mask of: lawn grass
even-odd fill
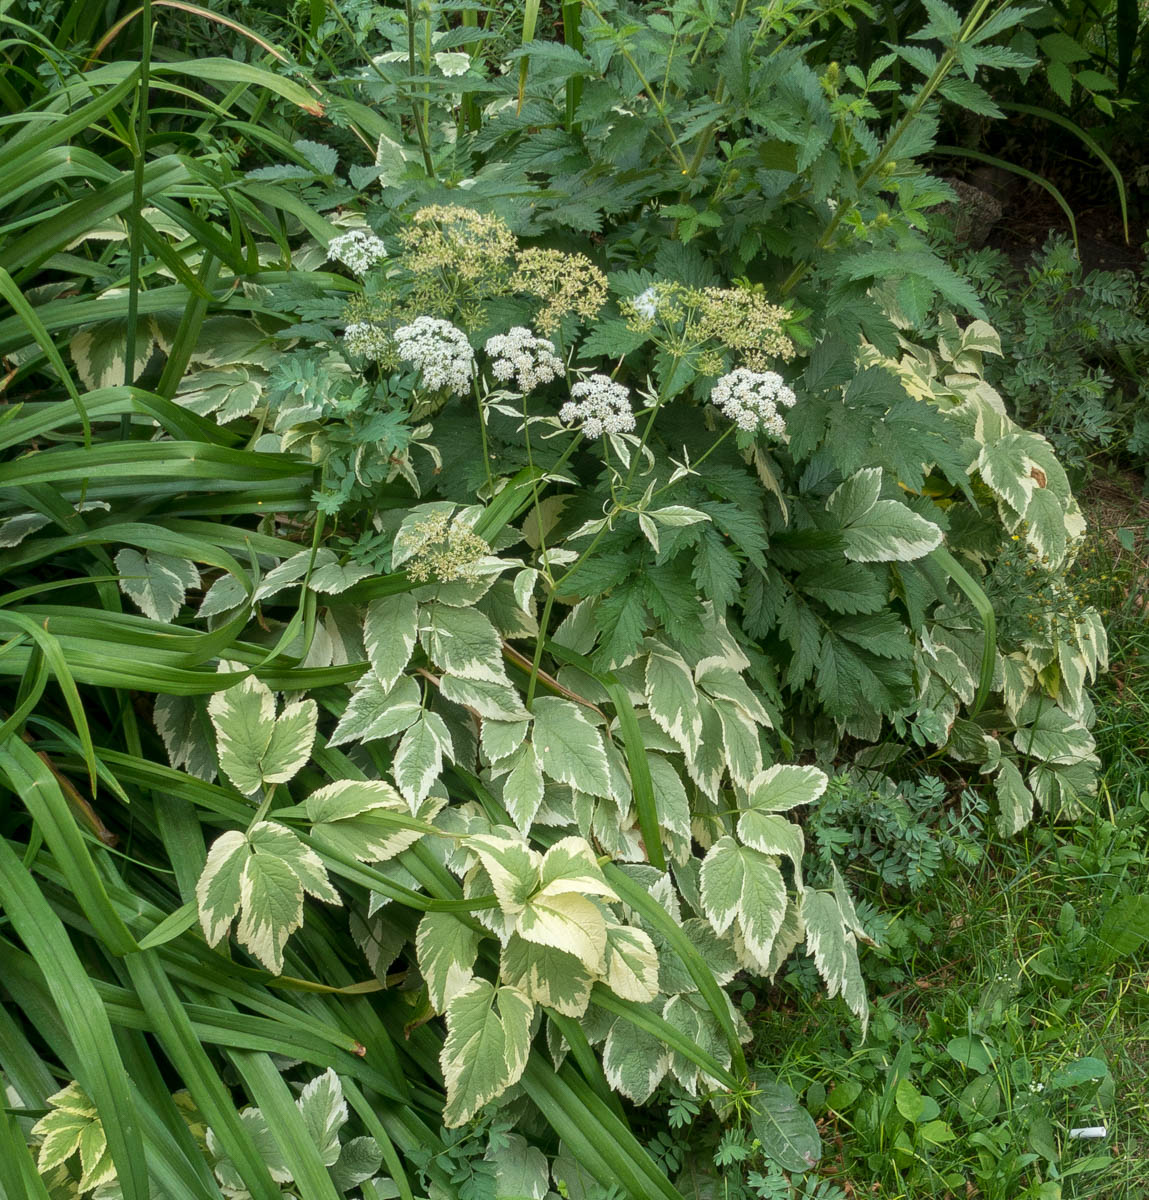
[[[1149,995],[1149,814],[1149,542],[1145,503],[1135,493],[1109,488],[1093,509],[1094,530],[1077,574],[1077,588],[1107,614],[1112,667],[1095,688],[1096,734],[1104,768],[1094,810],[1073,822],[1056,822],[1044,813],[1017,839],[989,837],[985,855],[974,867],[953,862],[916,896],[882,898],[897,916],[885,946],[870,953],[874,1017],[865,1040],[838,1002],[785,985],[774,994],[782,1003],[756,1013],[754,1054],[791,1083],[818,1117],[826,1148],[820,1171],[849,1196],[893,1200],[975,1196],[990,1200],[1136,1200],[1149,1194]],[[1069,1129],[1101,1126],[1104,1139],[1069,1139]]]

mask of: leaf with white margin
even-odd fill
[[[869,1007],[860,971],[855,934],[847,930],[837,899],[832,894],[807,887],[803,893],[801,917],[806,931],[806,945],[827,988],[828,995],[832,998],[840,993],[850,1009],[861,1020],[864,1032],[868,1022]]]
[[[1051,702],[1038,709],[1030,724],[1018,729],[1013,738],[1014,745],[1021,754],[1048,762],[1067,764],[1078,762],[1091,756],[1095,748],[1094,740],[1082,722],[1075,719]]]
[[[541,805],[544,794],[544,781],[541,766],[532,743],[526,740],[510,758],[510,771],[502,781],[502,795],[503,803],[519,831],[525,835],[529,830]]]
[[[555,697],[540,697],[534,701],[533,713],[535,718],[534,745],[546,774],[558,782],[568,784],[580,791],[602,797],[610,796],[610,778],[607,760],[600,733],[587,719],[578,705],[571,701]]]
[[[983,482],[1021,516],[1025,513],[1035,486],[1026,455],[1026,449],[1031,437],[1026,433],[1012,432],[988,441],[982,446],[974,468],[981,476]]]
[[[780,815],[752,809],[740,815],[738,823],[738,835],[744,844],[763,853],[773,855],[784,855],[790,858],[794,868],[796,885],[800,891],[803,885],[801,869],[805,846],[803,830],[800,826]]]
[[[376,598],[369,603],[364,622],[364,645],[374,675],[384,690],[392,688],[409,663],[418,635],[418,605],[412,593],[405,592]]]
[[[471,710],[480,718],[504,721],[520,721],[529,719],[529,713],[523,705],[519,692],[508,680],[495,681],[483,679],[471,679],[445,674],[440,679],[440,690],[444,697]]]
[[[499,1138],[491,1137],[484,1159],[495,1164],[496,1178],[493,1200],[544,1200],[548,1193],[549,1172],[547,1159],[541,1150],[528,1144],[525,1138],[518,1134],[504,1134]]]
[[[399,790],[407,801],[413,815],[442,773],[443,757],[453,758],[453,749],[449,732],[442,718],[437,713],[424,712],[405,732],[397,748],[392,764],[392,772]]]
[[[271,598],[288,587],[302,580],[312,565],[313,552],[309,549],[304,549],[290,556],[267,573],[260,581],[252,595],[253,602]],[[337,557],[331,549],[321,548],[314,553],[314,569],[337,562]]]
[[[35,512],[18,513],[0,523],[0,548],[13,548],[27,537],[51,523],[51,518],[43,514]]]
[[[612,1025],[605,1042],[603,1052],[603,1070],[612,1088],[639,1104],[646,1103],[666,1073],[670,1064],[670,1050],[656,1036],[620,1017]]]
[[[218,772],[218,761],[210,726],[199,706],[199,697],[157,695],[153,708],[153,722],[165,745],[171,766],[206,781],[214,780]]]
[[[215,946],[226,934],[239,910],[241,902],[240,881],[250,849],[243,831],[233,830],[220,835],[212,845],[208,854],[196,888],[197,905],[201,924],[208,946]]]
[[[527,1062],[530,1048],[530,1030],[535,1004],[516,988],[504,986],[497,989],[484,979],[474,979],[451,999],[446,1013],[448,1032],[439,1058],[448,1097],[442,1116],[445,1127],[454,1128],[463,1124],[520,1078]]]
[[[419,969],[428,987],[428,993],[436,1012],[444,1012],[451,1000],[471,981],[479,945],[479,934],[453,912],[425,912],[419,922],[415,942]]]
[[[827,500],[826,511],[837,517],[841,525],[849,525],[858,520],[871,510],[878,500],[881,488],[882,472],[880,466],[859,470],[837,487]]]
[[[229,574],[224,574],[215,581],[206,592],[197,611],[197,617],[205,618],[233,610],[247,602],[247,593],[239,579]]]
[[[759,700],[738,671],[713,659],[708,659],[695,670],[695,678],[699,689],[714,699],[723,699],[738,705],[757,723],[768,728],[772,727],[771,719]]]
[[[606,944],[606,926],[602,910],[589,898],[573,893],[548,894],[544,892],[532,897],[518,916],[515,931],[530,942],[570,952],[595,973],[601,972]]]
[[[152,551],[143,554],[132,548],[124,548],[117,553],[114,560],[119,577],[118,584],[121,591],[127,596],[151,619],[167,623],[173,620],[184,603],[187,591],[200,585],[199,569],[190,560]]]
[[[422,643],[430,659],[446,673],[465,678],[507,683],[502,656],[502,641],[492,622],[476,608],[459,608],[441,604],[427,605],[428,622],[421,632]]]
[[[217,734],[220,768],[243,795],[257,793],[263,785],[285,783],[294,777],[310,758],[316,731],[317,707],[315,700],[308,699],[287,704],[276,719],[273,693],[252,675],[237,684],[212,695],[207,707]]]
[[[660,754],[647,752],[647,761],[650,771],[659,821],[663,829],[689,841],[690,836],[690,812],[689,801],[680,775],[672,763]]]
[[[499,762],[508,757],[524,740],[528,727],[528,721],[499,721],[488,718],[483,720],[480,735],[480,741],[483,752],[491,763]]]
[[[503,981],[518,988],[534,1001],[572,1018],[581,1018],[587,1009],[594,980],[580,959],[566,950],[532,942],[516,934],[510,937],[501,952],[500,973]]]
[[[899,501],[879,500],[863,516],[842,530],[845,543],[844,553],[847,559],[856,562],[904,562],[922,558],[940,545],[943,539],[941,529]]]
[[[492,889],[504,913],[511,916],[521,913],[527,901],[539,888],[539,869],[543,858],[522,840],[493,833],[474,835],[463,844],[477,854],[490,880]]]
[[[373,1178],[382,1166],[382,1153],[374,1137],[360,1136],[350,1139],[341,1145],[339,1156],[331,1171],[332,1182],[341,1194],[345,1194],[355,1187]],[[377,1190],[376,1195],[383,1194]]]
[[[828,783],[828,777],[824,772],[812,766],[792,764],[775,764],[765,770],[753,780],[748,790],[749,806],[764,812],[780,813],[789,811],[796,807],[813,803],[824,793]]]
[[[724,933],[737,916],[743,937],[754,956],[764,961],[768,958],[771,945],[785,915],[787,900],[785,884],[774,859],[751,848],[739,846],[732,837],[724,836],[710,848],[701,866],[701,899],[704,913],[718,933]]]
[[[322,787],[308,797],[303,806],[311,823],[311,837],[320,848],[363,862],[376,862],[388,860],[416,843],[425,833],[435,831],[429,822],[446,801],[431,795],[422,805],[418,815],[425,829],[412,829],[409,805],[387,781],[344,779]]]
[[[364,743],[390,736],[408,729],[422,714],[422,699],[419,686],[412,677],[401,677],[390,690],[386,689],[372,672],[367,672],[359,681],[342,716],[328,741],[330,747],[354,741]]]
[[[525,568],[516,573],[513,583],[513,592],[516,602],[524,612],[530,613],[532,609],[532,603],[533,593],[540,573],[534,568]]]
[[[1011,836],[1017,833],[1032,820],[1034,808],[1034,798],[1015,763],[1007,758],[1003,758],[994,782],[999,808],[997,827],[1002,836]]]
[[[304,1122],[325,1166],[332,1167],[338,1161],[341,1150],[339,1132],[348,1119],[348,1111],[340,1081],[334,1070],[330,1069],[306,1083],[296,1103]]]
[[[641,929],[609,922],[607,928],[606,966],[604,976],[607,986],[617,995],[625,999],[642,1003],[652,1000],[659,993],[659,961],[657,952],[651,938]]]
[[[726,765],[723,733],[721,719],[713,704],[707,699],[700,697],[698,708],[702,724],[702,733],[694,753],[686,755],[687,772],[696,785],[714,802],[718,801],[719,789]]]
[[[760,968],[763,974],[773,982],[782,966],[792,953],[805,939],[806,933],[804,924],[802,920],[800,904],[790,899],[784,919],[772,946],[769,960]]]
[[[723,1029],[705,1001],[695,992],[677,994],[667,999],[663,1008],[663,1018],[693,1043],[725,1067],[729,1067],[731,1060],[730,1049]],[[700,1079],[707,1087],[720,1088],[720,1083],[704,1073],[697,1063],[672,1050],[670,1067],[675,1077],[693,1096],[697,1094]]]
[[[310,590],[324,594],[340,594],[362,580],[374,574],[370,568],[354,562],[343,563],[330,562],[316,568],[310,576],[308,583]]]
[[[725,699],[713,699],[712,703],[719,716],[722,727],[727,769],[734,783],[743,787],[747,787],[762,769],[762,755],[757,726],[748,713],[739,705]]]
[[[647,659],[645,673],[645,692],[650,714],[658,725],[690,756],[696,751],[702,731],[702,719],[699,709],[699,699],[692,672],[682,656],[668,647],[653,643]]]

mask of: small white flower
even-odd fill
[[[344,341],[348,351],[353,354],[375,361],[383,358],[388,346],[388,339],[385,329],[369,322],[354,322],[347,326],[344,333]]]
[[[563,367],[552,342],[534,335],[529,329],[520,326],[511,328],[508,333],[493,336],[485,343],[485,350],[492,358],[492,372],[496,379],[504,383],[514,380],[520,393],[528,394],[540,385],[551,382],[562,375]]]
[[[658,314],[659,308],[659,296],[656,287],[652,286],[631,300],[631,308],[641,317],[647,320],[654,320]]]
[[[740,429],[750,432],[763,432],[780,439],[785,433],[785,423],[777,407],[791,408],[796,402],[795,394],[776,372],[757,372],[744,368],[738,368],[717,380],[711,392],[710,401]]]
[[[1045,1084],[1038,1082],[1031,1082],[1029,1085],[1029,1091],[1033,1094],[1039,1094],[1045,1090]]]
[[[634,431],[635,421],[627,388],[602,374],[596,374],[575,384],[571,390],[571,400],[563,404],[558,415],[564,424],[582,423],[582,431],[587,438],[596,439],[604,433],[610,434]]]
[[[396,329],[394,336],[399,358],[421,369],[424,383],[433,390],[445,389],[462,396],[469,390],[475,367],[474,353],[464,333],[448,321],[421,315],[412,323]]]
[[[356,229],[335,237],[328,244],[328,260],[340,262],[357,275],[364,275],[368,269],[387,256],[385,244],[380,238],[364,230]]]

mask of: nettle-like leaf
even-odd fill
[[[740,932],[747,951],[756,963],[768,962],[773,941],[782,923],[787,903],[786,888],[775,858],[739,844],[730,836],[721,837],[711,848],[703,861],[700,874],[700,895],[704,913],[718,934],[724,933],[737,918]]]
[[[942,536],[940,528],[897,501],[879,499],[882,472],[880,467],[861,469],[840,485],[827,500],[826,509],[841,522],[846,558],[856,562],[910,561],[922,557],[941,544]]]
[[[236,933],[238,940],[273,973],[282,973],[284,947],[291,933],[302,925],[304,893],[337,905],[342,901],[330,881],[321,859],[288,828],[275,822],[259,821],[246,833],[232,830],[218,837],[209,852],[195,892],[201,923],[208,944],[214,946],[226,935],[238,914]]]
[[[392,858],[412,845],[433,828],[428,823],[445,802],[442,798],[431,798],[419,812],[419,822],[412,821],[407,803],[388,782],[375,780],[340,780],[314,791],[304,802],[303,807],[311,823],[311,837],[317,846],[363,862],[382,861]]]
[[[115,1167],[108,1149],[106,1136],[95,1106],[76,1081],[46,1099],[51,1110],[33,1126],[31,1132],[32,1140],[40,1142],[37,1158],[38,1171],[43,1175],[64,1163],[74,1154],[79,1153],[81,1173],[78,1188],[83,1192],[115,1179]]]
[[[535,1005],[521,990],[510,986],[497,987],[477,977],[460,989],[446,1006],[447,1034],[440,1057],[447,1097],[442,1118],[448,1129],[463,1124],[520,1078],[529,1057],[531,1028]]]
[[[249,676],[238,684],[214,694],[208,703],[208,711],[216,731],[220,767],[238,791],[250,796],[269,784],[281,784],[290,781],[310,758],[317,722],[317,705],[313,699],[288,702],[276,718],[274,693],[254,676]]]
[[[189,560],[152,551],[142,554],[131,547],[120,550],[114,558],[119,577],[119,589],[140,608],[145,615],[156,621],[171,622],[184,604],[188,591],[200,585],[199,569]]]

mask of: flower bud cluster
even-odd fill
[[[785,424],[778,407],[791,408],[796,402],[795,393],[785,384],[781,376],[774,372],[757,372],[744,368],[738,368],[717,380],[710,394],[711,402],[741,430],[767,433],[776,438],[781,438],[785,432]]]
[[[571,400],[563,405],[559,413],[560,420],[569,425],[581,422],[582,431],[587,438],[594,439],[605,433],[609,434],[634,431],[635,421],[627,388],[602,374],[595,374],[577,383],[571,388]]]
[[[389,353],[390,345],[386,330],[382,326],[366,321],[358,321],[347,324],[344,334],[344,340],[347,350],[351,353],[373,361],[380,361]]]
[[[563,364],[556,354],[554,344],[549,340],[535,336],[530,329],[517,325],[506,333],[493,336],[485,343],[485,350],[492,359],[492,373],[499,382],[508,383],[513,380],[519,392],[526,395],[542,384],[551,382],[563,374]]]
[[[357,275],[363,275],[376,263],[387,257],[386,247],[381,239],[365,230],[356,229],[334,237],[328,244],[328,260],[341,263]]]
[[[469,390],[475,367],[474,353],[464,333],[448,321],[427,316],[419,316],[411,323],[395,329],[394,338],[399,358],[419,368],[426,386],[434,390],[445,389],[462,396]]]

